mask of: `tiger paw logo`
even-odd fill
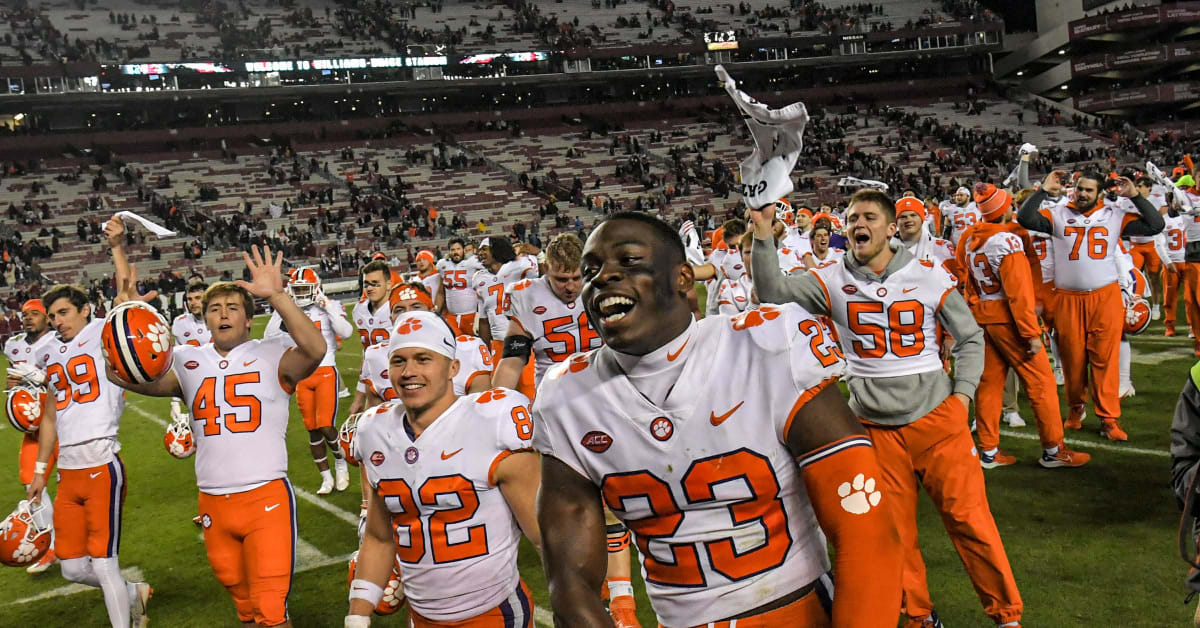
[[[587,354],[577,354],[570,359],[568,363],[567,370],[571,373],[577,373],[586,369],[589,365],[588,357]]]
[[[41,404],[35,401],[29,401],[27,402],[21,402],[17,404],[18,411],[22,413],[30,423],[34,422],[40,418],[42,409]]]
[[[397,334],[402,335],[408,334],[416,331],[422,329],[422,324],[419,320],[412,318],[404,320],[395,330]]]
[[[146,339],[150,341],[153,350],[158,353],[166,352],[170,345],[169,335],[169,331],[161,322],[150,326],[146,332]]]
[[[851,482],[843,482],[838,488],[838,494],[841,498],[841,505],[844,510],[852,514],[860,515],[869,512],[872,507],[878,506],[882,497],[881,492],[875,490],[876,486],[874,478],[867,478],[861,473],[855,476]]]
[[[764,324],[765,322],[777,319],[783,313],[779,310],[770,306],[765,306],[758,309],[745,312],[737,316],[733,320],[733,329],[739,331]]]
[[[24,538],[13,552],[12,558],[18,564],[26,564],[32,562],[37,555],[39,550],[35,544]]]
[[[484,404],[497,400],[503,399],[506,397],[506,393],[503,389],[495,388],[485,392],[477,399],[477,403]]]

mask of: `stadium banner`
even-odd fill
[[[1073,76],[1082,76],[1106,71],[1119,70],[1134,66],[1154,65],[1179,61],[1189,61],[1200,57],[1200,41],[1187,41],[1158,46],[1137,48],[1118,53],[1098,54],[1081,57],[1073,60],[1071,66]]]
[[[1074,99],[1075,108],[1087,112],[1092,113],[1116,109],[1122,109],[1144,105],[1195,101],[1200,99],[1200,83],[1192,82],[1180,82],[1133,89],[1081,96]]]
[[[1109,14],[1088,17],[1073,21],[1068,24],[1068,40],[1075,40],[1109,32],[1139,28],[1157,24],[1193,22],[1200,18],[1200,2],[1182,2],[1173,4],[1150,7],[1141,7]],[[1084,10],[1088,10],[1088,0],[1084,0]],[[1105,3],[1093,3],[1093,8]]]

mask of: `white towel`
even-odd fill
[[[131,211],[121,211],[116,213],[116,216],[124,220],[132,220],[140,224],[158,237],[175,236],[176,232],[165,228]]]
[[[798,159],[802,146],[802,134],[809,119],[805,104],[798,102],[779,109],[771,109],[736,88],[736,80],[731,78],[722,66],[718,65],[715,69],[718,78],[743,115],[744,120],[755,141],[755,149],[749,157],[740,164],[743,197],[748,207],[757,209],[784,197],[795,189],[790,175]]]
[[[843,187],[851,187],[875,189],[886,193],[890,187],[885,183],[880,181],[859,179],[855,177],[847,176],[838,181],[838,186]]]

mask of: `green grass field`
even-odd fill
[[[1156,627],[1189,625],[1193,609],[1183,606],[1185,565],[1175,557],[1175,536],[1179,518],[1169,487],[1168,431],[1177,396],[1193,361],[1185,329],[1183,338],[1164,339],[1157,323],[1135,342],[1134,380],[1138,393],[1122,405],[1130,442],[1116,445],[1098,438],[1096,420],[1089,418],[1083,432],[1067,434],[1074,448],[1093,453],[1093,461],[1085,468],[1048,471],[1036,466],[1038,447],[1031,413],[1023,400],[1023,413],[1031,427],[1006,431],[1001,445],[1020,459],[1016,466],[987,472],[989,498],[1025,603],[1025,626],[1088,626]],[[149,612],[154,626],[205,627],[238,625],[230,599],[211,574],[198,528],[190,521],[196,513],[196,492],[192,462],[171,459],[161,446],[169,401],[130,394],[121,428],[122,455],[128,470],[129,484],[120,557],[123,568],[137,573],[156,588]],[[358,485],[324,499],[314,496],[319,480],[299,417],[294,411],[289,433],[290,477],[297,490],[301,547],[289,605],[295,626],[340,627],[346,608],[346,558],[357,546]],[[0,568],[0,626],[108,626],[100,591],[69,585],[54,568],[32,577],[22,569]],[[926,498],[920,513],[921,538],[933,599],[946,624],[953,628],[990,625],[936,514]],[[0,451],[9,452],[0,491],[0,507],[7,512],[23,496],[15,467],[20,434],[7,426],[0,430]],[[539,606],[549,609],[545,582],[537,555],[527,545],[521,555],[521,571]],[[338,360],[343,379],[353,390],[360,358],[357,342],[346,342]],[[642,624],[656,625],[645,597],[639,599]],[[377,626],[405,626],[402,613],[374,621]],[[265,317],[256,323],[256,336],[265,323]],[[350,400],[341,400],[342,419]],[[539,622],[548,625],[548,615],[539,613]]]

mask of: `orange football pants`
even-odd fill
[[[1186,262],[1182,264],[1183,270],[1184,294],[1185,313],[1191,330],[1196,339],[1200,340],[1200,263],[1194,262]],[[1199,341],[1195,344],[1200,345]]]
[[[126,481],[125,468],[120,456],[114,456],[113,461],[105,465],[81,469],[60,469],[57,495],[54,502],[55,551],[60,560],[85,557],[108,558],[118,556],[123,509],[126,493]]]
[[[988,616],[998,624],[1020,620],[1023,606],[997,527],[989,509],[982,470],[968,426],[967,408],[951,395],[927,415],[907,425],[886,426],[862,420],[873,445],[883,475],[880,479],[885,494],[896,495],[890,505],[905,553],[902,585],[904,596],[903,611],[910,618],[924,618],[933,611],[918,541],[917,517],[918,487],[922,485],[941,515],[944,526],[964,565]]]
[[[1063,438],[1063,425],[1055,381],[1045,348],[1032,356],[1027,353],[1028,345],[1011,324],[984,324],[985,340],[985,358],[984,369],[975,398],[979,445],[980,450],[989,451],[999,446],[999,432],[1005,382],[1009,368],[1015,371],[1028,395],[1036,418],[1038,431],[1043,449],[1059,445]]]
[[[530,358],[526,363],[521,373],[518,385],[518,392],[520,392],[532,401],[534,399],[536,387],[535,381],[536,369],[535,362],[531,354]],[[493,340],[492,345],[493,358],[492,362],[493,366],[493,375],[502,358],[503,346],[503,341]]]
[[[1134,268],[1140,269],[1144,274],[1155,273],[1159,272],[1162,267],[1162,263],[1155,250],[1153,242],[1148,243],[1132,243],[1130,253]]]
[[[496,607],[475,617],[452,622],[439,622],[422,617],[410,607],[409,617],[412,628],[534,628],[534,602],[529,590],[522,580],[513,594]]]
[[[832,605],[832,598],[822,601],[821,596],[814,590],[803,597],[785,606],[759,614],[734,620],[713,622],[697,626],[693,628],[827,628],[832,626],[830,610],[825,604]],[[668,628],[660,623],[658,628]],[[822,586],[819,581],[816,586]]]
[[[461,335],[476,336],[475,329],[475,325],[476,313],[462,314],[451,314],[447,312],[444,314],[444,318],[457,336]]]
[[[300,381],[296,388],[296,401],[306,429],[310,431],[333,426],[337,413],[338,374],[334,366],[321,366],[305,379]]]
[[[1041,308],[1041,316],[1044,327],[1048,330],[1053,329],[1055,304],[1055,285],[1053,281],[1040,283],[1035,289],[1035,304]]]
[[[1180,274],[1177,269],[1175,272],[1170,270],[1164,265],[1162,272],[1163,296],[1162,306],[1164,313],[1164,328],[1173,332],[1175,329],[1178,296],[1178,291],[1180,280]],[[1181,263],[1176,266],[1182,266]]]
[[[199,493],[198,504],[207,555],[216,578],[227,590],[233,599],[239,620],[262,626],[279,626],[288,620],[287,598],[290,591],[295,559],[296,537],[296,515],[295,502],[290,482],[284,477],[244,492],[222,495]]]
[[[24,433],[19,452],[19,478],[22,485],[28,485],[32,483],[38,454],[38,433]],[[57,461],[58,447],[56,442],[48,464],[46,477],[49,478],[49,472],[53,470]]]
[[[1119,350],[1125,311],[1119,286],[1115,282],[1092,291],[1073,291],[1058,289],[1055,322],[1059,353],[1063,363],[1064,386],[1068,404],[1072,409],[1085,405],[1090,372],[1095,414],[1102,419],[1118,419],[1121,414],[1119,399]]]

